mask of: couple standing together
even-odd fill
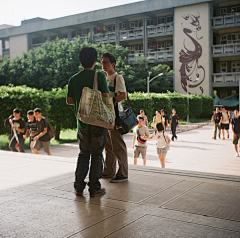
[[[117,129],[110,130],[97,126],[86,124],[77,119],[78,135],[80,152],[78,158],[75,174],[75,179],[74,186],[76,195],[81,196],[87,183],[90,196],[98,196],[103,195],[106,191],[101,186],[99,179],[103,177],[111,178],[110,182],[120,182],[128,180],[128,164],[127,149],[123,137]],[[93,88],[93,84],[95,71],[94,69],[97,59],[97,51],[91,47],[83,47],[79,54],[79,60],[84,69],[69,79],[67,96],[66,101],[68,105],[74,105],[74,109],[76,117],[78,112],[79,104],[82,94],[82,89],[85,87]],[[102,94],[103,97],[113,97],[114,107],[118,106],[119,111],[123,111],[121,101],[127,98],[127,94],[125,84],[123,77],[115,72],[116,58],[108,52],[101,55],[101,62],[103,71],[107,74],[107,79],[104,73],[98,71],[98,89]],[[106,152],[106,166],[103,171],[103,151],[104,147]],[[84,182],[89,170],[89,183]],[[116,171],[117,161],[119,166],[118,171]],[[89,163],[90,167],[90,172],[89,169]]]

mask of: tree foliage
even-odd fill
[[[146,92],[147,88],[147,80],[148,72],[152,71],[151,78],[162,72],[164,75],[150,84],[150,92],[167,92],[167,90],[173,91],[172,79],[168,77],[174,74],[168,65],[156,63],[148,64],[148,58],[141,57],[138,59],[138,63],[133,65],[128,63],[128,49],[118,45],[104,44],[95,44],[78,38],[72,43],[65,39],[57,40],[53,42],[46,42],[41,46],[22,55],[21,57],[16,57],[12,60],[3,58],[0,62],[0,85],[5,85],[12,84],[16,86],[19,85],[24,85],[49,91],[53,88],[63,88],[68,84],[68,79],[82,68],[79,63],[78,54],[81,48],[85,46],[91,46],[97,49],[98,55],[98,61],[96,64],[96,69],[101,70],[100,58],[102,53],[109,52],[115,56],[117,61],[116,70],[119,74],[122,74],[125,80],[128,92],[132,92],[139,91]]]

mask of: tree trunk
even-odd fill
[[[55,139],[58,140],[60,139],[60,131],[61,130],[57,129],[55,131]]]

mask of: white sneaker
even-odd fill
[[[239,153],[236,153],[235,157],[239,157]]]

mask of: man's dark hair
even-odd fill
[[[217,109],[217,107],[220,111],[220,107],[218,106],[214,109]]]
[[[161,109],[161,112],[165,112],[164,109]]]
[[[40,108],[36,108],[32,111],[40,113],[42,112]]]
[[[113,55],[108,52],[107,53],[103,53],[101,57],[102,58],[108,58],[111,63],[115,63],[116,66],[116,59]]]
[[[26,113],[29,115],[33,115],[34,113],[34,111],[32,110],[30,110]]]
[[[137,118],[140,119],[144,120],[144,118],[140,116]]]
[[[140,113],[144,112],[144,110],[140,110]]]
[[[96,60],[97,60],[97,52],[95,48],[91,47],[84,47],[80,50],[79,55],[79,60],[80,62],[84,68],[91,68]]]
[[[226,109],[226,107],[224,106],[222,106],[222,110],[223,108]]]
[[[160,122],[156,124],[156,127],[158,131],[163,131],[164,129],[164,128],[161,122]]]
[[[21,110],[18,108],[16,108],[12,111],[15,113],[21,113]]]

